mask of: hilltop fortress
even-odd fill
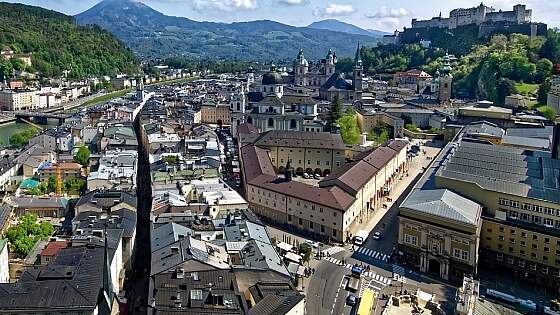
[[[453,29],[461,26],[473,24],[480,25],[487,23],[497,23],[522,24],[531,23],[532,13],[532,9],[526,9],[525,5],[518,4],[513,7],[513,11],[496,11],[493,7],[489,7],[481,3],[478,7],[468,8],[459,8],[455,9],[450,12],[449,18],[442,18],[441,13],[438,17],[434,17],[429,20],[422,20],[412,19],[412,28],[444,28]]]
[[[497,33],[505,34],[518,33],[527,35],[533,37],[546,35],[547,29],[547,25],[543,23],[532,22],[532,9],[527,9],[526,5],[520,4],[514,6],[512,11],[507,11],[497,10],[482,3],[479,6],[471,8],[458,8],[451,11],[448,18],[443,18],[441,13],[436,17],[426,20],[411,19],[411,28],[405,28],[403,32],[395,31],[394,35],[386,35],[383,39],[383,44],[395,44],[418,43],[425,45],[431,45],[434,38],[434,31],[441,30],[449,30],[451,33],[458,29],[463,30],[467,28],[469,32],[476,31],[479,38],[490,36]]]

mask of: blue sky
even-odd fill
[[[414,17],[423,19],[438,15],[440,10],[445,18],[451,9],[459,7],[472,7],[478,5],[480,1],[465,0],[326,0],[141,0],[146,4],[168,15],[182,16],[197,20],[229,22],[265,19],[269,19],[297,26],[304,26],[314,21],[329,18],[335,18],[361,27],[390,31],[410,25],[410,20]],[[551,26],[560,26],[560,0],[487,0],[485,4],[494,6],[496,9],[511,10],[514,4],[523,3],[533,10],[533,20],[547,23]],[[45,7],[73,15],[84,11],[101,0],[8,0],[12,2],[17,2]]]

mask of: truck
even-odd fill
[[[353,238],[353,243],[358,246],[360,246],[364,243],[367,238],[369,234],[367,231],[363,230],[359,230],[355,235]]]

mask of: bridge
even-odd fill
[[[16,118],[16,121],[21,122],[26,122],[26,123],[30,122],[44,125],[48,124],[49,119],[57,121],[58,125],[62,125],[71,115],[61,113],[59,114],[49,113],[38,111],[6,111],[1,113],[2,114]]]

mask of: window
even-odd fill
[[[497,229],[501,231],[499,232],[503,232],[504,231],[504,227],[502,226],[501,226]]]
[[[288,222],[291,222],[292,221],[292,217],[289,213],[288,215]]]
[[[321,233],[325,233],[325,226],[321,224],[320,227]]]
[[[405,242],[412,245],[417,245],[417,237],[413,235],[411,235],[405,234]]]
[[[291,119],[290,122],[290,129],[296,129],[297,127],[297,123],[295,119]]]
[[[511,229],[510,232],[511,235],[516,235],[516,230],[515,229]]]
[[[536,250],[537,248],[538,250],[538,245],[536,244],[532,244],[532,249]]]
[[[469,252],[465,251],[462,251],[462,257],[460,257],[464,260],[468,260],[469,258]]]
[[[525,267],[525,261],[520,259],[518,263],[520,267]]]
[[[526,246],[526,242],[522,240],[521,239],[520,244],[521,246],[525,247]]]
[[[527,238],[527,233],[525,232],[521,232],[521,236],[525,238]]]
[[[309,223],[309,227],[312,231],[314,228],[314,224],[311,220]]]
[[[269,118],[268,121],[267,126],[270,127],[274,127],[274,122],[273,118]]]
[[[534,234],[533,234],[532,238],[534,239],[532,240],[538,240],[538,235]]]
[[[504,236],[503,235],[499,235],[498,238],[499,241],[504,241]]]
[[[454,257],[456,258],[460,258],[461,256],[461,250],[456,248],[454,250]]]
[[[508,257],[507,260],[509,264],[513,264],[514,262],[514,258],[512,257]]]
[[[300,218],[298,218],[298,223],[300,226],[303,225],[303,220]]]
[[[530,269],[532,270],[536,270],[536,263],[530,263]]]
[[[340,161],[336,161],[336,166],[339,167],[340,165]]]
[[[503,259],[503,254],[501,253],[497,253],[497,258],[495,258],[499,261],[502,261]]]
[[[544,274],[548,274],[548,267],[546,266],[542,266],[541,268],[541,272]]]

